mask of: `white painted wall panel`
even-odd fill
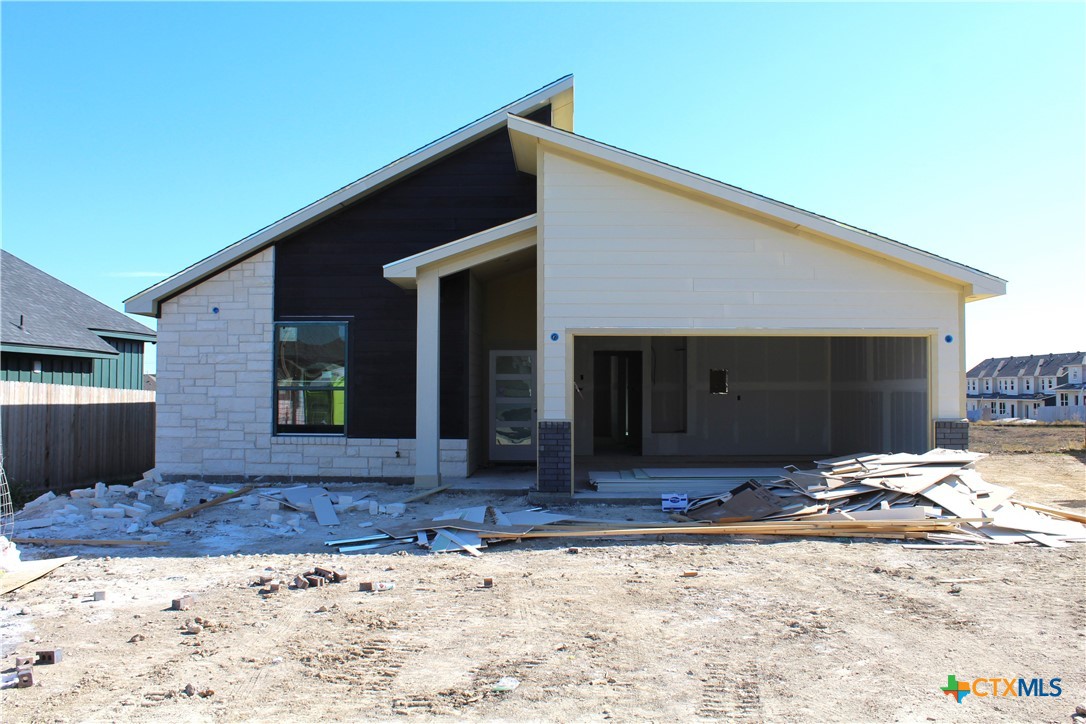
[[[932,338],[933,417],[961,416],[962,385],[960,291],[956,286],[833,242],[811,237],[596,166],[544,149],[540,160],[541,198],[540,278],[543,386],[540,418],[565,419],[572,415],[571,352],[573,331],[616,334],[636,330],[699,330],[706,333],[780,334],[835,330],[842,334],[925,334]],[[552,331],[560,334],[558,342],[549,341]]]

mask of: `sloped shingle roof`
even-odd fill
[[[1080,352],[996,358],[988,358],[972,368],[967,374],[968,378],[1003,377],[1020,376],[1054,376],[1058,374],[1058,370],[1065,365],[1086,363],[1086,353]]]
[[[155,332],[118,311],[42,271],[6,251],[0,250],[0,340],[2,344],[53,348],[70,351],[115,354],[116,350],[92,330],[98,330],[106,335],[110,332],[154,337]]]

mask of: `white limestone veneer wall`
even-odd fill
[[[411,478],[414,474],[415,439],[355,439],[338,436],[273,436],[273,349],[274,247],[269,247],[162,304],[158,332],[156,468],[168,477],[318,477],[328,480],[340,478]],[[449,477],[467,476],[467,444],[465,440],[441,440],[441,473]]]

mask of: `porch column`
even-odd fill
[[[417,278],[417,349],[415,487],[437,488],[440,483],[440,278],[436,273],[420,271]]]

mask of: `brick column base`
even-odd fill
[[[955,419],[953,420],[935,420],[935,447],[957,450],[968,450],[969,438],[969,425],[967,421]]]
[[[537,485],[537,490],[544,492],[570,493],[572,485],[573,466],[572,455],[572,423],[567,420],[542,420],[538,422]]]

